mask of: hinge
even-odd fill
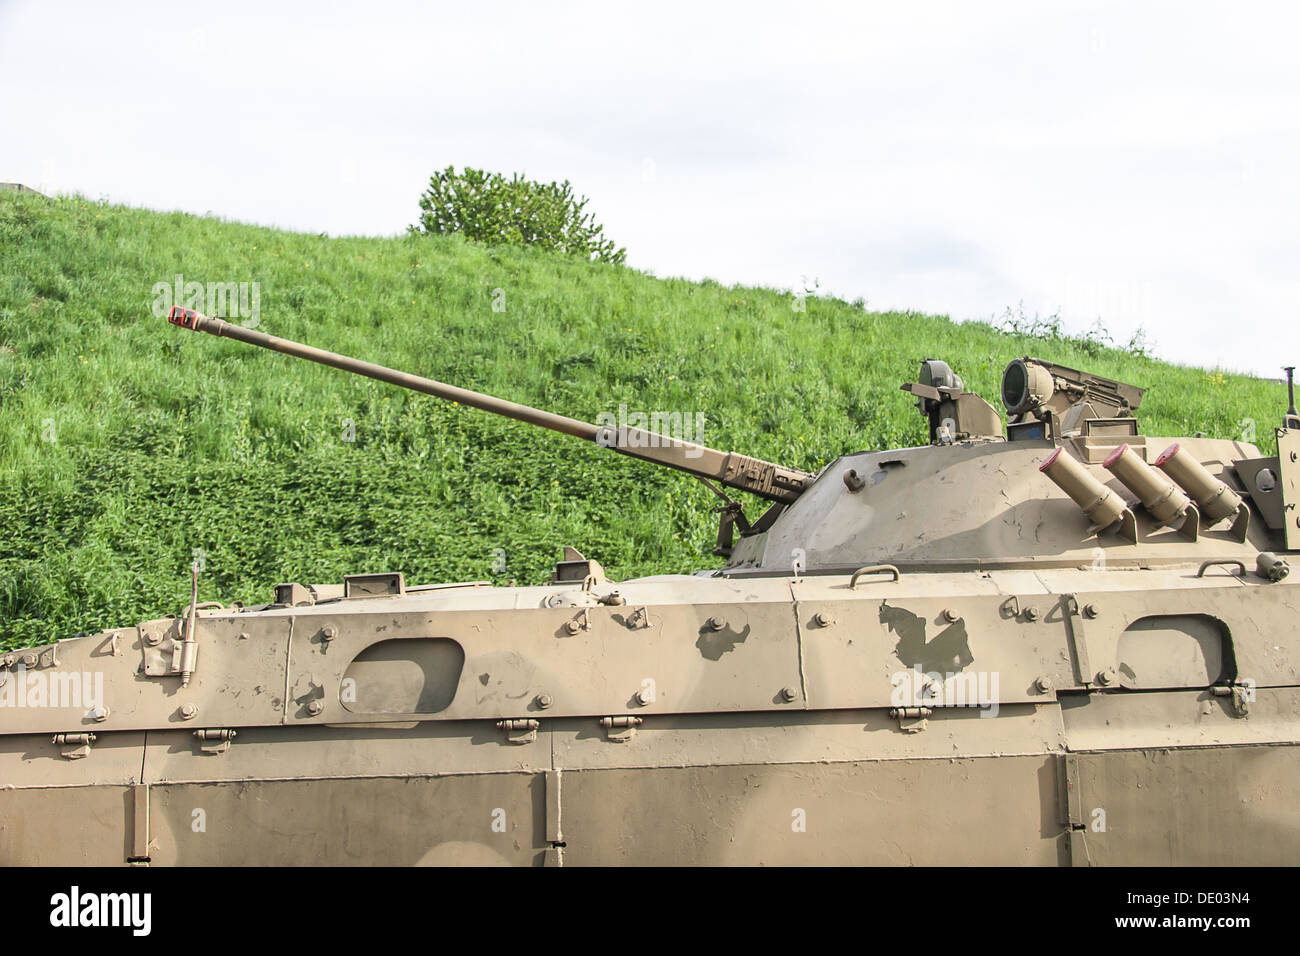
[[[898,721],[900,730],[910,733],[922,731],[927,727],[927,718],[933,714],[933,708],[921,706],[919,707],[899,707],[890,709],[889,714],[890,718]]]
[[[143,653],[143,673],[147,677],[183,676],[183,670],[185,643],[180,634],[162,633],[141,626],[140,631]],[[191,671],[196,663],[198,650],[197,645],[191,644],[190,652]]]
[[[150,864],[149,837],[149,786],[145,784],[138,784],[133,787],[132,798],[132,822],[131,851],[126,861],[130,866],[146,866]]]
[[[200,729],[193,732],[195,737],[199,739],[202,752],[210,754],[222,754],[228,751],[230,747],[230,743],[236,735],[236,731],[232,729]]]
[[[537,734],[540,723],[534,719],[505,719],[496,722],[497,728],[505,732],[509,743],[516,744],[526,744],[531,743],[537,739]]]
[[[1217,697],[1230,697],[1234,717],[1247,717],[1249,713],[1249,703],[1254,699],[1254,684],[1235,683],[1227,686],[1215,686],[1211,688],[1213,695]]]
[[[96,735],[92,733],[60,733],[53,736],[53,743],[61,748],[61,755],[67,759],[78,759],[90,755],[92,745],[96,739]]]
[[[637,727],[643,722],[641,718],[633,716],[612,716],[599,719],[600,725],[606,729],[606,739],[612,742],[624,743],[628,741],[635,735]]]

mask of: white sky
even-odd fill
[[[1023,301],[1026,313],[1059,313],[1078,332],[1100,318],[1118,340],[1144,325],[1162,358],[1280,377],[1280,364],[1300,364],[1300,6],[1293,4],[1067,3],[676,4],[360,3],[74,4],[0,1],[0,178],[40,189],[331,234],[396,235],[417,218],[417,199],[431,173],[452,163],[572,182],[634,266],[655,273],[788,288],[816,279],[824,293],[865,298],[870,308],[908,308],[984,320]]]

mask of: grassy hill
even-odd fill
[[[911,313],[875,313],[842,301],[808,298],[805,313],[793,311],[789,292],[654,278],[629,268],[596,265],[523,249],[488,248],[452,238],[329,239],[179,214],[163,214],[86,201],[0,193],[0,647],[40,642],[176,611],[189,598],[188,570],[196,548],[203,556],[202,600],[264,602],[277,581],[338,582],[345,573],[402,569],[410,582],[474,579],[542,583],[564,544],[574,544],[618,578],[714,566],[715,498],[698,481],[549,432],[229,341],[177,330],[151,314],[158,282],[258,282],[263,330],[589,421],[618,407],[706,414],[702,442],[811,470],[846,452],[924,442],[924,422],[898,388],[925,356],[946,357],[971,386],[995,402],[1001,370],[1012,357],[1030,354],[1151,388],[1141,409],[1149,433],[1236,436],[1242,418],[1256,419],[1264,448],[1285,405],[1283,387],[1253,379],[1179,367],[1057,335],[1002,334],[991,326]]]

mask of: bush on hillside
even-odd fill
[[[576,197],[569,182],[544,184],[526,179],[516,172],[509,181],[501,175],[467,167],[459,174],[450,166],[434,175],[419,202],[422,213],[414,230],[434,234],[459,233],[468,238],[490,244],[528,245],[614,264],[624,263],[626,251],[603,237],[603,226],[595,222],[593,214],[584,212],[588,197]]]

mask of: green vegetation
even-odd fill
[[[431,176],[430,184],[418,202],[423,214],[414,230],[436,235],[458,234],[475,241],[496,245],[530,246],[616,265],[623,264],[627,252],[603,237],[603,227],[595,221],[594,214],[584,212],[589,198],[574,196],[570,182],[544,184],[528,180],[517,173],[508,181],[499,174],[467,167],[459,175],[452,166]]]
[[[563,544],[574,544],[620,578],[714,566],[715,498],[698,481],[559,435],[254,348],[177,329],[153,315],[156,282],[259,282],[261,329],[586,420],[618,408],[706,413],[703,442],[812,470],[845,452],[924,442],[924,423],[898,387],[926,356],[946,357],[971,386],[994,401],[1005,362],[1027,353],[1153,388],[1141,409],[1149,433],[1236,436],[1241,418],[1255,418],[1263,447],[1285,405],[1284,387],[1248,378],[1167,365],[1092,341],[999,332],[991,325],[909,313],[874,313],[838,300],[808,298],[805,312],[793,311],[789,292],[652,278],[635,270],[521,247],[486,247],[453,235],[328,239],[184,215],[0,192],[0,644],[37,643],[174,612],[188,600],[191,554],[203,551],[202,600],[264,602],[277,581],[338,582],[345,573],[402,569],[412,583],[473,579],[543,583]],[[496,548],[505,549],[506,570],[492,572]]]

